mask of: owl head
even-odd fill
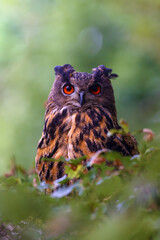
[[[47,104],[47,108],[61,108],[67,106],[71,108],[80,110],[84,111],[86,108],[90,107],[94,108],[95,107],[102,107],[107,109],[111,113],[113,117],[116,117],[116,110],[115,103],[114,94],[110,79],[119,76],[116,74],[112,74],[112,69],[106,68],[105,66],[101,65],[97,67],[92,70],[92,74],[84,72],[76,72],[72,66],[68,64],[63,65],[65,66],[57,66],[54,68],[56,77],[53,86],[49,95]]]

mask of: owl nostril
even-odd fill
[[[81,106],[81,108],[84,103],[84,91],[81,91],[79,94],[79,101]]]

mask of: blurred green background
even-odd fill
[[[119,76],[118,80],[112,80],[115,92],[118,114],[118,118],[124,118],[129,124],[132,131],[145,127],[152,128],[158,135],[160,124],[160,110],[159,106],[160,92],[160,25],[160,4],[159,0],[137,0],[129,2],[125,0],[86,0],[77,1],[73,0],[28,0],[24,1],[16,0],[0,0],[0,134],[0,175],[8,169],[11,157],[15,156],[17,163],[22,165],[27,168],[31,167],[34,163],[34,159],[36,152],[36,147],[41,134],[45,109],[44,104],[47,98],[54,80],[54,73],[53,69],[55,65],[71,64],[78,71],[86,71],[91,72],[91,69],[101,64],[113,69]]]

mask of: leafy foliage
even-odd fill
[[[132,157],[122,157],[119,153],[115,152],[100,153],[97,157],[104,158],[107,162],[107,166],[104,162],[90,166],[90,171],[87,166],[82,165],[84,158],[74,160],[66,161],[66,175],[62,178],[56,181],[56,190],[50,194],[44,194],[49,187],[46,183],[40,184],[33,170],[28,172],[21,167],[14,164],[10,172],[0,179],[0,219],[1,223],[0,232],[1,236],[6,236],[10,239],[55,239],[59,240],[64,239],[91,239],[95,240],[100,239],[118,239],[159,239],[160,235],[160,216],[159,212],[160,204],[160,176],[159,178],[160,166],[159,160],[160,154],[160,148],[152,146],[151,138],[144,137],[144,145],[141,150],[140,154]],[[142,130],[146,134],[151,134],[151,131]],[[72,181],[72,186],[66,183]]]

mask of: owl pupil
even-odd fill
[[[93,87],[92,85],[92,91],[96,92],[98,89],[98,85],[94,85]]]
[[[67,85],[66,88],[66,90],[70,92],[72,89],[73,88],[69,85]]]

